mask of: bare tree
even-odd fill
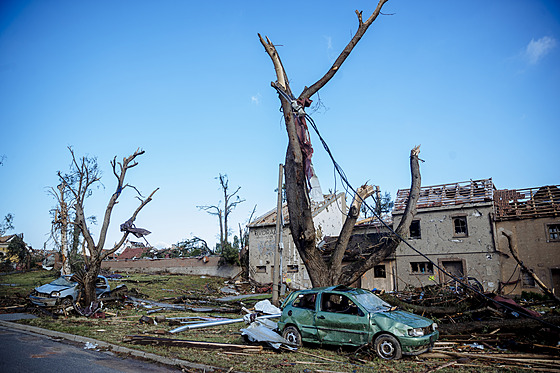
[[[73,198],[72,205],[75,210],[76,218],[74,222],[79,228],[84,238],[86,251],[84,257],[86,270],[80,280],[84,288],[85,304],[88,305],[96,299],[95,284],[103,259],[117,251],[125,242],[129,234],[128,230],[124,231],[121,239],[110,248],[105,250],[106,237],[108,232],[112,211],[123,191],[128,188],[134,189],[139,195],[140,204],[136,209],[129,220],[132,224],[144,206],[151,201],[154,194],[159,188],[155,189],[147,198],[143,198],[134,185],[125,184],[125,178],[128,170],[138,165],[136,158],[145,152],[139,149],[129,156],[123,158],[123,162],[117,162],[115,157],[111,162],[113,173],[117,180],[115,191],[111,196],[106,207],[104,217],[96,243],[89,229],[84,210],[85,199],[91,194],[93,186],[100,181],[101,174],[97,167],[93,168],[86,157],[77,159],[72,148],[71,150],[73,173],[75,180],[68,180],[68,176],[59,172],[58,175],[62,182],[65,182]]]
[[[368,256],[358,261],[343,266],[342,261],[363,201],[373,193],[373,187],[365,185],[358,189],[346,220],[340,234],[333,253],[330,258],[324,258],[316,246],[316,235],[312,213],[307,180],[312,170],[310,164],[310,143],[307,129],[305,109],[311,102],[310,98],[331,80],[368,28],[377,18],[383,6],[389,0],[380,0],[376,8],[365,22],[362,17],[362,12],[356,11],[358,22],[358,28],[355,34],[326,74],[309,87],[305,87],[297,99],[292,93],[287,75],[275,46],[268,38],[263,38],[259,33],[259,38],[274,65],[277,81],[271,84],[278,92],[289,141],[285,161],[286,192],[290,222],[291,235],[301,257],[306,266],[313,286],[327,286],[337,284],[350,284],[356,281],[367,271],[394,251],[400,242],[396,235],[373,248]],[[412,177],[411,189],[403,218],[396,230],[397,235],[405,236],[414,215],[420,187],[420,175],[418,162],[419,146],[411,150],[410,161]]]
[[[232,194],[229,190],[229,181],[227,175],[220,174],[218,178],[224,198],[224,206],[220,208],[221,202],[217,205],[201,206],[197,206],[198,208],[207,212],[212,215],[218,216],[220,231],[220,246],[222,250],[228,242],[229,232],[228,223],[230,214],[237,205],[245,201],[246,200],[240,198],[237,194],[242,187],[238,187]]]

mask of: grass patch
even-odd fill
[[[295,352],[277,351],[266,348],[259,354],[233,354],[225,350],[218,351],[179,347],[133,345],[122,341],[126,335],[141,335],[199,341],[238,344],[246,344],[239,330],[246,325],[239,323],[191,330],[172,335],[167,332],[176,327],[164,322],[154,325],[139,323],[140,317],[147,314],[147,309],[124,306],[112,306],[105,310],[117,316],[101,319],[79,317],[60,317],[56,319],[44,316],[30,320],[21,320],[20,323],[101,340],[115,344],[164,356],[222,368],[227,371],[232,368],[237,371],[274,373],[279,372],[325,371],[338,372],[426,372],[448,363],[444,360],[424,359],[420,357],[405,357],[401,360],[387,362],[374,357],[370,362],[368,356],[355,354],[353,349],[331,348],[307,345]],[[154,300],[158,300],[186,295],[195,298],[214,298],[225,295],[218,291],[224,285],[225,279],[203,276],[129,274],[119,281],[111,281],[112,289],[121,283]],[[27,295],[34,287],[49,282],[58,275],[44,270],[19,274],[0,276],[0,283],[11,283],[17,286],[2,287],[0,295],[7,296],[16,292]],[[451,366],[437,371],[442,373],[451,372],[519,372],[524,371],[482,365],[472,362],[467,365]],[[196,313],[180,311],[166,311],[147,316],[164,315],[168,318],[186,316],[213,316],[231,318],[240,318],[239,314],[209,313]],[[256,299],[269,298],[269,294],[256,295]],[[243,299],[243,303],[248,306],[256,301]]]
[[[36,287],[50,282],[59,277],[58,273],[53,271],[39,270],[5,275],[0,276],[0,297],[23,296],[27,295]]]

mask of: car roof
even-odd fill
[[[354,295],[365,293],[368,293],[369,291],[364,289],[358,288],[354,288],[348,287],[344,285],[335,285],[337,286],[322,287],[300,290],[297,291],[298,294],[312,293],[319,292],[333,292],[350,293]]]

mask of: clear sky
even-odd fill
[[[215,244],[219,232],[217,218],[197,209],[197,205],[216,205],[222,199],[216,176],[227,173],[232,188],[241,187],[239,195],[246,200],[232,214],[229,225],[237,231],[256,204],[258,216],[275,207],[278,165],[283,162],[287,143],[277,96],[269,83],[275,79],[273,65],[258,40],[257,32],[267,36],[276,44],[296,95],[323,75],[357,29],[356,8],[369,16],[377,1],[156,1],[130,0],[62,1],[0,1],[0,156],[5,156],[0,171],[0,216],[13,213],[15,229],[35,248],[42,248],[50,233],[50,210],[56,203],[46,190],[58,184],[56,172],[69,170],[69,145],[80,155],[96,156],[104,173],[103,184],[87,202],[86,213],[100,218],[117,182],[110,169],[110,159],[126,157],[139,147],[146,151],[126,180],[147,195],[157,187],[161,188],[137,219],[136,226],[152,230],[150,243],[161,247],[195,235]],[[559,183],[560,101],[560,2],[531,0],[472,1],[468,0],[392,0],[332,81],[319,93],[322,108],[311,115],[354,187],[368,181],[395,195],[398,189],[410,187],[409,151],[419,143],[423,186],[491,177],[499,189],[527,188]],[[335,181],[333,167],[313,133],[314,164],[324,192],[342,187]],[[130,188],[115,209],[108,237],[109,244],[120,239],[119,225],[130,217],[138,202]]]

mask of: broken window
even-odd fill
[[[548,239],[550,241],[560,241],[560,224],[549,224],[547,225]]]
[[[521,271],[522,281],[522,286],[525,287],[535,287],[535,281],[534,279],[528,271],[523,270]]]
[[[315,310],[316,294],[317,293],[312,293],[310,294],[305,294],[301,295],[294,301],[293,306],[294,307]]]
[[[410,238],[419,239],[421,238],[420,221],[421,220],[414,220],[411,222],[410,229]]]
[[[378,265],[374,266],[374,278],[386,278],[386,272],[385,265]]]
[[[287,265],[287,273],[297,273],[299,270],[299,266],[297,265]]]
[[[461,216],[459,217],[453,217],[454,235],[456,237],[464,237],[468,236],[467,221],[467,217],[465,216]]]
[[[259,273],[267,273],[266,268],[266,266],[256,266],[256,272]]]
[[[346,314],[363,316],[364,314],[357,306],[354,302],[344,295],[337,294],[323,293],[322,298],[321,307],[321,311],[328,312],[342,313]]]
[[[411,262],[411,272],[414,274],[433,274],[433,264],[430,262]]]

